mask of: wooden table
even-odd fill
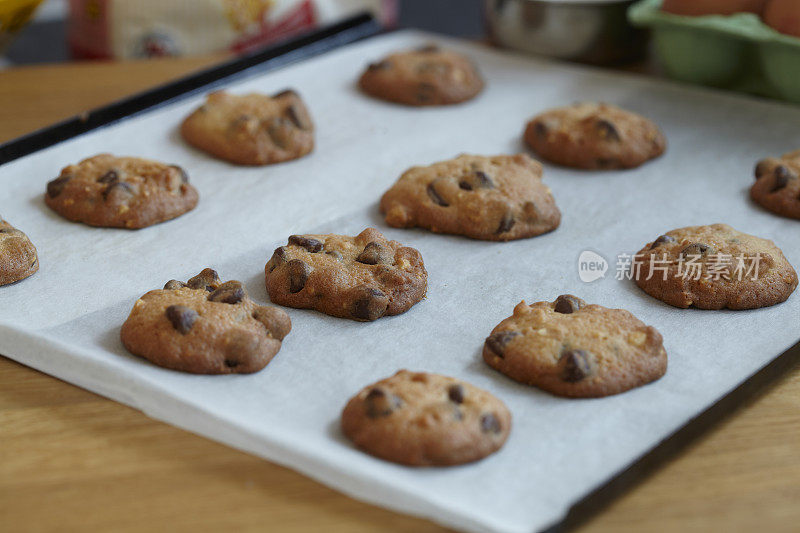
[[[141,413],[0,357],[0,531],[120,530],[238,530],[358,532],[421,532],[444,531],[432,523],[395,514],[352,500],[291,471],[151,419]],[[664,531],[796,531],[800,524],[800,369],[796,368],[767,391],[717,427],[689,449],[581,528],[585,532]],[[106,63],[20,68],[0,73],[0,142],[212,63],[217,57],[114,64]],[[30,176],[45,183],[51,176]]]

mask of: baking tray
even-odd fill
[[[359,499],[466,530],[511,532],[559,529],[579,523],[800,360],[798,295],[779,307],[738,313],[677,310],[649,298],[629,282],[606,279],[582,286],[576,273],[560,265],[574,265],[579,249],[562,245],[577,238],[599,253],[633,251],[663,231],[685,224],[730,221],[740,229],[778,239],[792,263],[800,265],[800,244],[795,221],[777,218],[746,202],[752,160],[800,145],[796,126],[800,112],[789,107],[641,78],[500,53],[478,45],[415,32],[401,32],[341,47],[374,33],[376,25],[362,17],[249,58],[232,62],[0,146],[3,213],[39,246],[41,269],[33,278],[0,290],[0,352],[20,362],[136,408],[153,417],[288,466]],[[250,376],[190,376],[160,369],[127,354],[118,342],[118,328],[138,296],[170,278],[186,278],[208,264],[217,267],[225,279],[243,279],[256,301],[266,301],[262,264],[289,233],[334,231],[352,234],[369,224],[422,251],[430,274],[428,298],[403,315],[367,325],[289,309],[295,327],[276,359],[263,372]],[[565,215],[561,228],[548,236],[502,244],[386,228],[376,210],[377,199],[405,167],[451,157],[458,151],[498,153],[524,150],[519,140],[525,119],[542,108],[584,98],[611,101],[651,115],[663,126],[672,144],[665,158],[634,171],[593,174],[546,166],[545,177]],[[662,331],[671,360],[667,375],[655,384],[602,400],[562,400],[511,382],[479,361],[481,341],[521,298],[550,301],[561,292],[574,292],[592,302],[627,308]],[[477,464],[449,469],[416,470],[385,463],[354,450],[338,433],[336,416],[348,397],[362,386],[405,366],[459,376],[496,393],[511,407],[516,424],[503,451]],[[186,165],[201,193],[201,206],[177,220],[136,232],[90,228],[65,221],[42,205],[43,184],[65,164],[103,149],[124,153],[134,153]],[[189,149],[176,134],[177,123],[211,87],[271,91],[295,85],[306,98],[317,123],[318,145],[312,156],[289,164],[251,169],[230,166]],[[388,51],[432,41],[438,41],[473,56],[488,77],[488,90],[475,101],[450,108],[414,110],[370,100],[357,93],[354,82],[364,64]],[[663,197],[661,208],[629,206],[635,224],[620,217],[607,199],[638,195]],[[763,122],[771,126],[720,162],[716,156],[739,142],[733,133]],[[669,197],[675,185],[662,178],[665,169],[696,201]],[[228,242],[255,222],[259,231],[248,233],[248,248]],[[673,404],[702,388],[702,400],[680,410]],[[574,444],[594,451],[564,460],[560,453]],[[479,311],[464,312],[466,295],[480,294]],[[705,156],[717,162],[696,178],[697,160]],[[265,425],[254,426],[248,412],[256,402]],[[740,348],[727,341],[739,329],[749,334]],[[280,405],[295,426],[262,406]],[[258,203],[259,210],[241,202],[243,189]],[[321,352],[303,342],[322,338],[327,342]],[[279,70],[264,71],[327,51],[322,55]],[[213,249],[179,244],[185,236],[188,243],[213,243]],[[536,429],[553,435],[550,441],[538,442]],[[592,468],[591,475],[574,472],[573,465]],[[679,118],[688,114],[695,120],[689,129]],[[295,397],[321,399],[297,406]],[[239,209],[219,214],[219,206],[235,206]],[[543,489],[551,498],[528,498]],[[478,485],[478,494],[457,492]],[[550,412],[567,423],[549,422]],[[131,265],[109,268],[123,258]],[[287,382],[295,390],[276,393]],[[590,422],[575,431],[574,421]],[[684,212],[702,206],[702,214]]]

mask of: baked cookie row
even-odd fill
[[[660,334],[625,311],[590,305],[571,295],[562,295],[554,302],[520,303],[509,318],[500,323],[485,340],[483,356],[488,364],[511,378],[565,397],[599,397],[621,392],[656,380],[666,372],[667,358]],[[263,369],[277,353],[291,329],[290,317],[279,308],[255,304],[239,281],[222,282],[215,270],[207,268],[186,282],[169,280],[162,289],[150,291],[137,300],[119,335],[127,350],[164,368],[200,374],[252,373]],[[364,388],[348,402],[341,414],[342,432],[359,447],[377,457],[412,466],[444,466],[476,461],[500,449],[510,435],[512,415],[504,403],[489,392],[448,376],[404,371]],[[354,265],[352,244],[380,242],[383,238],[376,230],[368,229],[354,239],[336,235],[292,236],[289,245],[320,257],[345,253],[343,266],[316,277],[319,299],[294,306],[333,311],[333,315],[366,320],[358,311],[344,315],[338,311],[371,307],[348,299],[348,284],[364,282],[364,272]],[[383,241],[404,266],[408,255],[412,256],[424,290],[425,273],[417,252],[399,252],[396,243]],[[412,282],[407,289],[419,296],[420,283]],[[267,276],[276,269],[273,257],[267,267]],[[369,260],[366,265],[381,266]]]
[[[265,283],[271,302],[292,308],[312,309],[332,316],[366,322],[406,312],[426,296],[428,274],[420,251],[384,237],[378,230],[369,227],[356,236],[322,234],[289,236],[287,244],[276,249],[265,265]],[[647,293],[678,308],[693,306],[705,309],[750,309],[774,305],[785,301],[798,286],[797,273],[774,242],[739,232],[724,224],[681,228],[667,233],[646,244],[635,257],[631,278]],[[577,297],[565,295],[552,302],[518,306],[513,317],[496,328],[485,344],[484,356],[488,362],[514,376],[521,371],[515,358],[504,358],[510,341],[528,355],[534,354],[552,362],[563,356],[585,370],[592,366],[588,353],[608,352],[601,359],[627,358],[622,337],[636,347],[660,347],[661,337],[625,313],[612,313],[586,304]],[[197,316],[205,316],[205,306],[218,303],[234,305],[250,302],[240,282],[222,283],[213,270],[207,269],[184,284],[173,279],[160,291],[153,291],[137,301],[131,316],[156,316],[166,332],[168,321],[181,336],[191,332]],[[191,361],[180,369],[181,354],[170,354],[168,367],[201,373],[220,373],[219,356],[210,367],[199,366],[192,358],[208,359],[200,343],[184,356]],[[224,309],[234,310],[237,325],[249,318],[289,323],[285,313],[222,305]],[[564,340],[563,333],[576,327],[590,336],[578,342]],[[289,331],[287,327],[267,328],[280,340]],[[235,372],[251,372],[256,367],[246,364],[236,368]],[[192,308],[188,314],[169,309],[177,305]],[[145,327],[140,336],[149,344],[152,340]],[[630,379],[638,373],[628,368],[623,374]],[[636,385],[618,384],[617,392]],[[714,258],[730,258],[728,263],[713,262]],[[521,347],[518,335],[530,339]],[[683,270],[694,264],[691,277]],[[548,321],[555,321],[552,330],[546,328]],[[145,352],[130,350],[152,360]],[[614,329],[614,334],[597,334]],[[160,349],[175,347],[168,343]],[[596,388],[590,394],[600,394]]]

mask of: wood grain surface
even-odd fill
[[[287,532],[429,532],[445,530],[429,522],[403,516],[352,500],[294,472],[151,419],[141,413],[0,357],[0,531],[216,531],[221,530]],[[800,530],[800,369],[796,368],[747,406],[735,413],[683,453],[580,528],[581,532],[792,531]],[[0,72],[0,142],[219,61],[220,56],[123,63],[95,63],[19,68]],[[43,186],[52,176],[40,176]]]

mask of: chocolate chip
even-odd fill
[[[387,61],[382,61],[378,62],[370,63],[367,67],[369,71],[375,71],[384,70],[390,68],[391,64]]]
[[[374,241],[367,244],[362,252],[357,256],[356,261],[369,265],[375,265],[379,263],[388,263],[391,259],[391,249],[377,242]]]
[[[550,129],[542,122],[534,122],[534,130],[535,134],[539,137],[546,138]]]
[[[365,399],[366,415],[371,418],[377,418],[391,415],[394,411],[402,406],[402,400],[394,394],[388,394],[381,389],[376,387],[370,390]]]
[[[246,127],[247,123],[252,121],[256,118],[252,115],[248,114],[241,114],[234,119],[230,124],[230,127],[234,129],[240,129]]]
[[[174,290],[185,287],[188,285],[180,281],[174,279],[169,281],[164,285],[164,290]]]
[[[385,392],[381,389],[377,388],[374,388],[370,390],[365,399],[367,400],[371,400],[375,398],[381,398],[386,396]]]
[[[420,82],[418,86],[417,99],[420,103],[424,103],[429,102],[432,100],[436,90],[435,86],[429,83],[424,82]]]
[[[440,50],[439,46],[438,46],[434,44],[430,44],[417,48],[417,52],[424,53],[432,53],[439,52]]]
[[[180,174],[182,183],[188,183],[189,181],[188,173],[181,167],[177,165],[170,165],[170,167],[176,169],[179,173]]]
[[[173,328],[182,334],[187,334],[191,329],[198,316],[197,312],[190,308],[182,305],[173,305],[166,308],[166,316],[172,324]]]
[[[614,168],[619,166],[620,164],[619,160],[615,158],[598,158],[596,161],[596,166],[601,169]]]
[[[480,185],[480,187],[487,188],[494,188],[494,183],[490,177],[485,172],[481,171],[476,171],[474,175],[476,180]]]
[[[795,178],[794,174],[790,170],[784,166],[778,166],[774,172],[775,177],[775,181],[773,186],[770,192],[773,193],[778,191],[784,188],[788,185],[790,179]]]
[[[669,235],[662,235],[654,241],[650,247],[651,250],[663,244],[667,244],[671,243],[676,242],[675,238]]]
[[[457,404],[462,404],[464,400],[464,389],[462,385],[458,384],[452,384],[448,389],[448,398],[453,402]]]
[[[285,247],[281,246],[274,250],[273,254],[269,262],[271,265],[269,271],[271,272],[275,270],[279,266],[286,262],[287,262],[288,258]]]
[[[621,140],[620,134],[614,124],[607,120],[603,119],[597,119],[596,126],[601,136],[605,139],[617,142]]]
[[[241,283],[237,281],[228,281],[220,286],[207,297],[208,301],[229,304],[236,304],[244,300],[246,293]]]
[[[485,341],[485,346],[498,357],[504,357],[504,351],[507,344],[513,339],[519,335],[519,333],[515,331],[502,331],[490,335]]]
[[[300,235],[293,235],[289,237],[288,242],[289,245],[294,245],[299,246],[312,253],[316,253],[322,251],[323,247],[323,243],[320,241],[312,238],[308,238]]]
[[[128,183],[124,182],[117,181],[113,182],[106,187],[102,193],[103,200],[108,200],[108,197],[113,193],[119,194],[122,193],[133,195],[133,188]]]
[[[499,421],[496,416],[492,413],[486,413],[481,416],[480,420],[481,430],[485,433],[492,433],[499,434],[501,431],[501,425]]]
[[[216,271],[210,268],[206,268],[194,277],[188,280],[187,285],[193,289],[203,289],[208,291],[212,291],[218,287],[220,283],[220,279]]]
[[[504,233],[510,231],[513,227],[515,225],[516,221],[513,215],[509,211],[504,216],[497,228],[496,234]]]
[[[554,309],[555,312],[563,314],[571,314],[578,311],[581,307],[581,303],[579,299],[571,295],[561,295],[556,299]]]
[[[708,245],[701,243],[694,243],[685,247],[681,252],[681,256],[703,256],[712,254],[715,252],[714,248]]]
[[[448,207],[449,203],[442,198],[436,190],[435,185],[438,179],[431,182],[427,187],[427,193],[431,200],[438,205],[444,207]]]
[[[459,183],[459,188],[466,190],[473,190],[481,188],[494,188],[494,183],[490,177],[484,171],[477,171],[461,179]]]
[[[272,95],[273,100],[274,99],[278,99],[290,96],[298,96],[296,91],[292,89],[286,89]]]
[[[387,295],[378,289],[366,286],[360,286],[355,289],[355,298],[352,310],[353,317],[357,319],[371,321],[381,317],[385,312],[388,306],[389,301]]]
[[[311,273],[312,269],[307,263],[297,259],[293,259],[287,263],[287,270],[289,281],[289,292],[293,294],[300,292],[304,288]]]
[[[110,170],[104,174],[99,178],[97,180],[98,183],[109,184],[119,181],[119,177],[118,173],[114,170]]]
[[[227,357],[224,361],[225,366],[230,368],[234,368],[238,366],[241,362],[231,359],[227,359]]]
[[[562,365],[561,375],[561,379],[566,382],[572,383],[580,381],[584,379],[591,374],[592,370],[591,359],[591,354],[583,350],[567,350],[562,353],[559,360],[559,365]]]
[[[308,126],[295,105],[290,105],[286,110],[286,115],[291,122],[298,128],[304,130],[309,129]]]
[[[771,165],[768,160],[762,160],[756,165],[754,173],[757,180],[764,176],[768,171]]]
[[[71,180],[71,176],[63,176],[50,181],[47,185],[47,194],[49,198],[54,198],[61,194],[63,190],[67,183]]]

